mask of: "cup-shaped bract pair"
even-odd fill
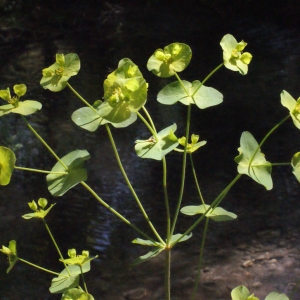
[[[0,252],[1,252],[6,255],[7,255],[9,263],[9,266],[6,272],[9,273],[9,272],[17,261],[18,259],[16,246],[16,242],[15,240],[11,240],[9,243],[8,247],[4,246],[3,245],[1,250],[0,248]]]
[[[247,44],[243,41],[239,42],[230,34],[226,34],[222,39],[220,43],[221,46],[223,50],[223,56],[224,66],[229,69],[233,71],[238,71],[241,75],[246,75],[248,71],[248,66],[252,59],[252,55],[251,54],[247,52],[243,52],[243,51]]]
[[[0,117],[6,114],[13,113],[24,115],[28,115],[32,114],[38,110],[40,110],[42,106],[39,102],[32,100],[19,101],[20,97],[24,96],[27,90],[27,88],[25,84],[16,84],[18,85],[14,85],[13,89],[14,91],[14,95],[12,96],[8,87],[6,90],[0,90],[0,98],[1,98],[8,103],[8,104],[0,106]]]
[[[48,203],[47,199],[43,198],[41,198],[38,200],[38,204],[33,200],[31,200],[33,201],[28,203],[29,208],[33,211],[33,213],[29,213],[22,216],[24,219],[28,219],[37,218],[44,219],[46,216],[50,211],[55,204],[51,204],[48,209],[45,210],[45,206],[46,207]]]
[[[56,62],[49,67],[42,70],[43,77],[40,82],[41,86],[45,89],[49,89],[49,90],[54,92],[58,92],[62,90],[66,87],[68,81],[71,76],[77,75],[80,69],[80,60],[77,54],[73,53],[65,54],[56,54]]]
[[[173,76],[177,72],[181,72],[187,67],[190,62],[192,56],[192,52],[189,46],[185,44],[181,43],[173,43],[161,49],[157,49],[154,53],[149,59],[147,65],[148,70],[153,72],[156,76],[165,78]]]
[[[146,82],[137,66],[128,58],[125,58],[120,61],[117,69],[106,77],[108,78],[104,82],[104,102],[97,110],[100,116],[112,123],[121,123],[132,117],[146,102],[147,98],[147,91],[148,85]]]

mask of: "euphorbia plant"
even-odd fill
[[[74,150],[60,158],[49,145],[29,123],[24,116],[28,114],[29,110],[25,111],[19,99],[26,91],[25,85],[16,85],[14,89],[16,96],[11,97],[9,89],[0,91],[0,97],[9,102],[9,107],[0,108],[0,116],[12,112],[19,113],[27,126],[54,157],[57,162],[50,171],[33,169],[17,166],[15,155],[12,151],[4,146],[0,147],[0,185],[7,185],[14,169],[46,173],[46,181],[50,194],[54,196],[62,196],[76,185],[80,184],[99,202],[117,217],[136,231],[139,236],[131,242],[150,248],[145,254],[136,259],[134,263],[142,263],[164,252],[165,256],[165,300],[171,300],[170,279],[171,251],[177,243],[189,240],[192,236],[192,231],[204,220],[204,232],[201,243],[197,278],[191,299],[195,299],[200,276],[203,252],[209,220],[217,222],[233,220],[237,218],[236,214],[219,206],[231,188],[243,174],[249,176],[268,190],[272,189],[273,185],[271,174],[272,167],[278,165],[290,165],[290,163],[272,163],[267,161],[261,149],[268,137],[284,122],[291,116],[295,125],[299,129],[299,114],[298,101],[294,100],[286,91],[281,94],[282,105],[289,109],[290,114],[270,130],[259,144],[250,132],[242,132],[238,154],[235,159],[238,174],[219,194],[216,198],[207,201],[203,198],[193,158],[207,142],[200,139],[200,134],[190,132],[192,106],[201,109],[212,108],[223,102],[223,95],[215,89],[204,85],[222,66],[246,76],[252,56],[249,52],[243,52],[247,44],[243,41],[239,42],[231,35],[227,33],[220,42],[223,52],[223,61],[202,80],[195,79],[191,82],[182,79],[179,75],[189,64],[193,53],[188,45],[181,43],[173,43],[155,51],[148,61],[146,68],[158,77],[169,78],[175,76],[175,80],[163,88],[157,95],[158,102],[165,105],[182,104],[188,108],[184,134],[180,137],[175,123],[171,123],[165,128],[157,129],[146,106],[148,85],[137,65],[127,58],[120,60],[117,69],[108,75],[103,85],[103,99],[91,103],[82,97],[68,82],[71,77],[77,74],[80,68],[80,60],[76,54],[57,54],[55,63],[42,71],[41,87],[57,93],[67,87],[86,105],[72,113],[71,117],[74,123],[83,129],[94,133],[102,124],[107,132],[118,165],[131,193],[151,231],[151,235],[146,233],[135,225],[120,212],[116,210],[107,203],[86,182],[88,175],[84,165],[85,160],[90,159],[88,150]],[[110,128],[110,124],[117,128],[126,127],[134,123],[139,118],[149,131],[148,135],[135,142],[135,153],[141,158],[162,161],[162,184],[166,214],[166,231],[160,232],[152,223],[124,168]],[[33,212],[22,216],[26,219],[37,218],[42,219],[59,255],[59,259],[66,267],[59,273],[48,270],[28,262],[17,256],[15,240],[10,241],[8,247],[3,246],[1,251],[8,256],[10,264],[9,271],[18,260],[45,271],[56,275],[51,284],[50,292],[63,294],[61,299],[94,299],[89,293],[83,274],[90,270],[90,261],[89,252],[85,249],[81,255],[76,255],[76,250],[71,248],[68,252],[69,258],[64,258],[45,220],[53,205],[46,210],[47,200],[41,197],[36,205],[34,200],[28,204]],[[172,150],[182,157],[182,164],[177,203],[172,214],[169,199],[167,169],[167,156]],[[192,205],[182,205],[185,188],[187,161],[190,157],[194,180],[200,202]],[[258,300],[245,286],[239,286],[232,291],[232,300]],[[182,233],[177,232],[179,212],[188,216],[196,216],[191,225]],[[300,156],[298,151],[292,158],[293,173],[300,181]],[[285,299],[285,295],[273,292],[265,300]],[[31,108],[30,113],[35,112],[42,107],[35,103]],[[83,283],[83,288],[78,284],[81,275]]]

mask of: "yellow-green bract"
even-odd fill
[[[223,50],[223,56],[224,66],[229,69],[233,71],[239,71],[240,74],[245,75],[247,74],[248,70],[248,65],[251,61],[252,60],[252,56],[250,53],[246,52],[242,52],[246,46],[248,44],[243,41],[242,41],[238,43],[236,39],[230,34],[226,34],[222,39],[220,43],[221,46]]]
[[[159,77],[164,77],[164,78],[172,76],[177,72],[181,72],[187,67],[190,62],[192,56],[192,52],[189,46],[185,44],[181,43],[173,43],[161,49],[157,49],[154,53],[149,59],[147,65],[148,70],[154,74]]]
[[[125,121],[138,111],[146,102],[147,98],[147,91],[148,85],[146,82],[137,66],[128,58],[124,58],[119,63],[118,67],[115,71],[108,75],[107,79],[104,82],[104,103],[98,107],[97,111],[101,117],[113,123],[120,123]]]

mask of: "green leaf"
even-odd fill
[[[122,122],[118,123],[114,123],[110,122],[102,117],[96,112],[90,108],[88,107],[84,107],[77,110],[73,113],[71,117],[74,123],[80,127],[91,132],[94,132],[101,125],[103,125],[107,123],[111,123],[114,127],[119,128],[126,127],[136,121],[137,117],[136,113],[132,113],[129,118]]]
[[[138,244],[146,246],[156,246],[156,247],[160,245],[160,243],[151,241],[152,240],[145,240],[140,238],[136,238],[136,239],[132,241],[133,242],[131,243]]]
[[[202,85],[200,81],[196,80],[191,83],[187,81],[183,80],[182,81],[184,88],[182,87],[181,83],[177,81],[170,84],[163,88],[159,93],[157,98],[158,102],[163,104],[170,105],[175,103],[179,101],[185,105],[196,104],[200,109],[204,109],[208,107],[220,104],[223,100],[223,95],[219,92],[213,88]],[[198,91],[195,93],[196,89]]]
[[[154,54],[149,58],[147,65],[148,70],[154,74],[159,77],[168,77],[172,76],[177,72],[181,72],[187,67],[190,62],[192,56],[192,52],[189,46],[185,44],[181,43],[173,43],[163,48],[165,49],[160,49],[156,50]]]
[[[87,294],[79,287],[80,288],[73,288],[69,289],[63,293],[61,300],[94,300],[94,298],[92,295],[88,294]]]
[[[4,185],[2,186],[9,184],[15,165],[16,159],[14,152],[8,148],[4,147],[5,146],[0,146],[0,185]]]
[[[153,258],[163,251],[164,249],[160,247],[156,247],[155,249],[142,256],[141,256],[132,263],[135,265],[136,265],[144,262]]]
[[[81,270],[79,266],[73,265],[69,265],[67,271],[66,267],[59,275],[59,276],[52,279],[51,286],[49,289],[51,293],[55,294],[59,293],[63,293],[69,289],[72,288],[77,287],[79,284],[79,279],[81,272]],[[85,273],[89,271],[90,269],[90,263],[88,262],[82,266],[82,272]]]
[[[300,129],[300,98],[297,99],[297,102],[287,91],[283,90],[280,96],[281,96],[281,104],[288,109],[291,116],[294,124],[296,127],[296,128]]]
[[[2,250],[1,248],[0,251],[6,255],[7,255],[9,262],[9,266],[7,270],[6,269],[6,273],[10,273],[9,272],[13,267],[14,265],[18,260],[16,245],[16,241],[15,240],[11,240],[9,243],[8,247],[2,246]]]
[[[178,140],[174,134],[177,128],[177,124],[174,124],[164,129],[157,134],[157,141],[153,136],[147,140],[136,140],[135,150],[138,156],[144,158],[149,158],[157,160],[161,160],[164,156],[175,148],[179,145]]]
[[[40,82],[41,86],[45,89],[49,89],[49,90],[54,92],[58,92],[62,90],[66,87],[68,79],[72,76],[77,75],[80,69],[80,60],[77,54],[73,53],[66,54],[68,55],[58,54],[56,56],[56,62],[49,67],[42,70],[43,77]]]
[[[291,163],[292,167],[293,167],[293,171],[292,171],[295,176],[300,183],[300,152],[297,152],[297,153],[293,155]]]
[[[104,82],[104,102],[97,110],[100,116],[112,123],[122,123],[131,117],[132,113],[136,113],[146,102],[148,85],[142,75],[137,66],[129,59],[125,58],[120,61],[118,67],[115,71],[108,75],[107,79]]]
[[[258,183],[263,185],[267,190],[271,190],[273,186],[272,177],[271,179],[272,164],[266,160],[264,155],[259,148],[259,145],[250,132],[243,132],[240,141],[240,146],[238,150],[240,154],[235,158],[235,162],[239,164],[237,169],[240,174],[245,174],[249,176]],[[253,158],[254,154],[256,156]]]
[[[51,171],[51,172],[59,174],[48,174],[46,178],[48,187],[48,189],[53,196],[61,196],[65,193],[71,188],[79,183],[79,182],[87,180],[87,173],[84,167],[84,161],[90,158],[89,153],[85,150],[76,150],[71,152],[62,158],[61,161],[67,166],[68,170],[66,170],[58,161],[54,166]]]
[[[210,218],[215,221],[219,222],[220,221],[225,221],[232,220],[237,218],[237,215],[233,213],[229,212],[224,209],[220,207],[217,207],[212,210],[211,208],[210,210],[210,205],[204,204],[206,205],[201,204],[203,205],[191,206],[186,206],[181,209],[181,212],[186,215],[190,215],[203,214],[208,210],[209,210],[207,214],[206,213],[206,217]]]
[[[272,292],[264,299],[267,300],[289,300],[289,298],[284,294],[276,292]]]
[[[184,236],[182,236],[184,235],[179,233],[177,234],[172,235],[171,240],[170,238],[171,245],[175,245],[173,244],[180,238],[181,238],[179,242],[183,242],[191,238],[192,237],[192,233],[188,234]]]
[[[34,113],[42,108],[42,104],[39,102],[32,100],[27,100],[23,101],[19,101],[17,107],[11,104],[8,104],[0,106],[0,117],[6,114],[10,113],[14,113],[24,115],[24,116],[29,115]]]

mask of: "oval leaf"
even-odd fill
[[[284,294],[276,292],[272,292],[264,299],[267,300],[289,300],[289,298]]]
[[[257,142],[250,132],[243,132],[240,141],[240,146],[238,150],[240,154],[235,158],[235,162],[238,163],[238,172],[241,174],[245,174],[249,176],[254,180],[260,184],[264,185],[267,190],[271,190],[273,186],[272,178],[271,177],[272,165],[270,162],[266,161],[265,156],[261,151]],[[254,154],[256,156],[253,158]]]
[[[186,206],[181,209],[181,212],[186,215],[206,214],[204,213],[208,210],[209,210],[205,216],[212,219],[213,220],[218,222],[221,221],[225,221],[232,220],[237,218],[237,215],[233,213],[229,212],[224,209],[220,207],[217,207],[212,210],[209,205],[206,204],[204,207],[204,205],[192,206]]]
[[[157,160],[161,160],[164,156],[175,148],[176,148],[179,143],[177,138],[174,134],[177,128],[176,123],[164,129],[157,134],[157,141],[153,136],[147,140],[136,140],[135,150],[138,156],[142,158],[149,158]]]
[[[10,113],[14,113],[24,115],[24,116],[29,115],[34,113],[42,108],[42,104],[40,102],[32,100],[24,100],[26,101],[21,101],[19,102],[17,107],[15,107],[11,104],[0,106],[0,116]]]
[[[61,161],[67,166],[68,170],[66,170],[58,161],[52,169],[51,172],[55,173],[57,174],[49,174],[46,178],[49,192],[54,196],[61,196],[71,188],[79,183],[79,182],[87,180],[87,173],[84,167],[84,161],[90,158],[89,153],[85,150],[76,150],[71,152],[62,158]]]
[[[9,184],[15,165],[16,159],[14,152],[8,148],[1,146],[0,147],[0,185],[5,185]]]
[[[163,251],[165,249],[158,247],[153,250],[142,256],[141,256],[132,263],[135,265],[136,265],[144,262],[151,259],[152,258],[153,258]]]

